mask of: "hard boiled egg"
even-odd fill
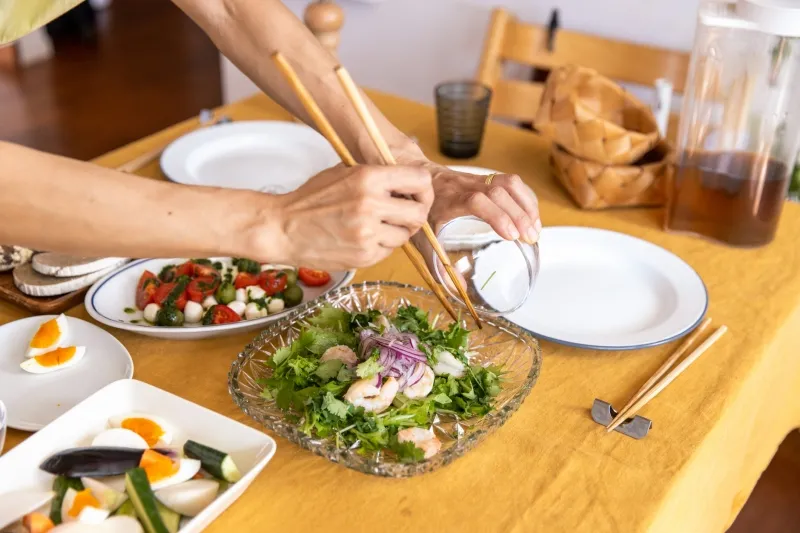
[[[155,493],[156,498],[169,508],[183,515],[192,517],[198,514],[216,499],[219,489],[219,481],[208,479],[196,479],[170,486],[160,490]]]
[[[63,523],[50,530],[50,533],[143,533],[143,528],[136,518],[129,516],[113,516],[102,522],[97,524],[88,524],[76,522]]]
[[[185,482],[191,479],[199,472],[201,465],[199,460],[183,458],[174,461],[170,458],[153,450],[148,450],[143,453],[140,463],[140,467],[144,469],[151,487],[154,491]]]
[[[81,491],[77,491],[72,488],[68,488],[63,499],[61,511],[63,522],[73,522],[77,521],[82,523],[95,524],[102,522],[109,516],[110,511],[102,508],[100,501],[95,497],[90,489],[85,489]]]
[[[146,449],[149,447],[147,441],[137,433],[129,429],[119,428],[114,428],[103,431],[94,438],[91,445],[94,446],[120,447],[125,448]]]
[[[63,345],[68,331],[68,324],[65,315],[62,314],[55,318],[48,320],[40,325],[30,342],[26,356],[31,357],[37,356],[51,351],[56,348]]]
[[[31,373],[38,374],[47,373],[73,366],[79,362],[85,354],[86,348],[82,346],[73,346],[69,347],[57,348],[42,355],[32,357],[20,364],[21,369]]]
[[[88,477],[82,477],[81,480],[85,488],[90,490],[92,495],[99,501],[101,508],[112,512],[119,508],[128,498],[126,494],[116,490],[102,482]]]
[[[161,418],[156,416],[142,413],[130,413],[126,414],[114,416],[109,419],[109,426],[112,428],[121,428],[130,430],[142,437],[149,447],[161,447],[168,446],[172,441],[174,431],[171,425]]]

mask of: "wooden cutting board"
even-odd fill
[[[54,297],[34,297],[26,295],[17,289],[14,284],[11,271],[0,274],[0,299],[8,301],[25,309],[36,315],[55,314],[59,314],[83,302],[84,297],[89,287],[63,295]]]

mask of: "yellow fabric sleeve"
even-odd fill
[[[43,26],[81,3],[84,0],[0,0],[0,45],[7,44],[20,38]]]

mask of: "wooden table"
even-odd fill
[[[599,352],[575,349],[543,342],[544,363],[540,380],[524,404],[505,426],[470,453],[438,472],[407,480],[378,479],[336,466],[279,438],[277,455],[244,496],[217,520],[209,531],[385,531],[620,531],[695,532],[723,530],[733,520],[786,433],[800,423],[800,362],[797,331],[800,326],[800,252],[795,242],[800,234],[800,207],[787,204],[776,242],[759,250],[735,250],[660,231],[660,210],[621,210],[598,213],[577,211],[549,174],[546,143],[532,133],[490,123],[481,155],[469,163],[519,174],[538,192],[544,225],[577,225],[602,227],[641,237],[676,252],[699,272],[707,284],[715,323],[726,323],[732,331],[642,412],[655,422],[648,438],[639,442],[618,434],[608,435],[590,420],[589,409],[594,397],[620,404],[663,362],[670,346],[631,352]],[[248,424],[250,420],[235,407],[226,390],[229,365],[252,334],[195,342],[163,341],[109,329],[131,351],[135,364],[135,377]],[[432,108],[374,93],[375,102],[400,129],[416,137],[429,156],[442,160],[437,152]],[[385,279],[422,284],[400,252],[378,265],[358,272],[357,280]],[[289,119],[288,115],[261,95],[222,109],[234,119]],[[185,123],[99,158],[98,163],[113,167],[186,130]],[[25,312],[0,302],[0,324],[26,316]],[[17,445],[28,434],[11,430],[6,447]],[[163,180],[155,163],[142,173]],[[68,314],[90,320],[82,305]]]

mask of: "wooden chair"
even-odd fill
[[[495,8],[492,13],[476,79],[493,88],[490,116],[528,123],[533,122],[543,91],[543,83],[503,78],[504,64],[511,62],[546,70],[566,64],[577,64],[591,68],[614,80],[652,87],[657,79],[664,78],[672,82],[674,93],[683,93],[690,59],[688,53],[606,39],[566,30],[556,30],[552,41],[547,27],[522,23],[502,8]],[[673,139],[677,128],[677,113],[673,113],[669,120],[668,137]]]

